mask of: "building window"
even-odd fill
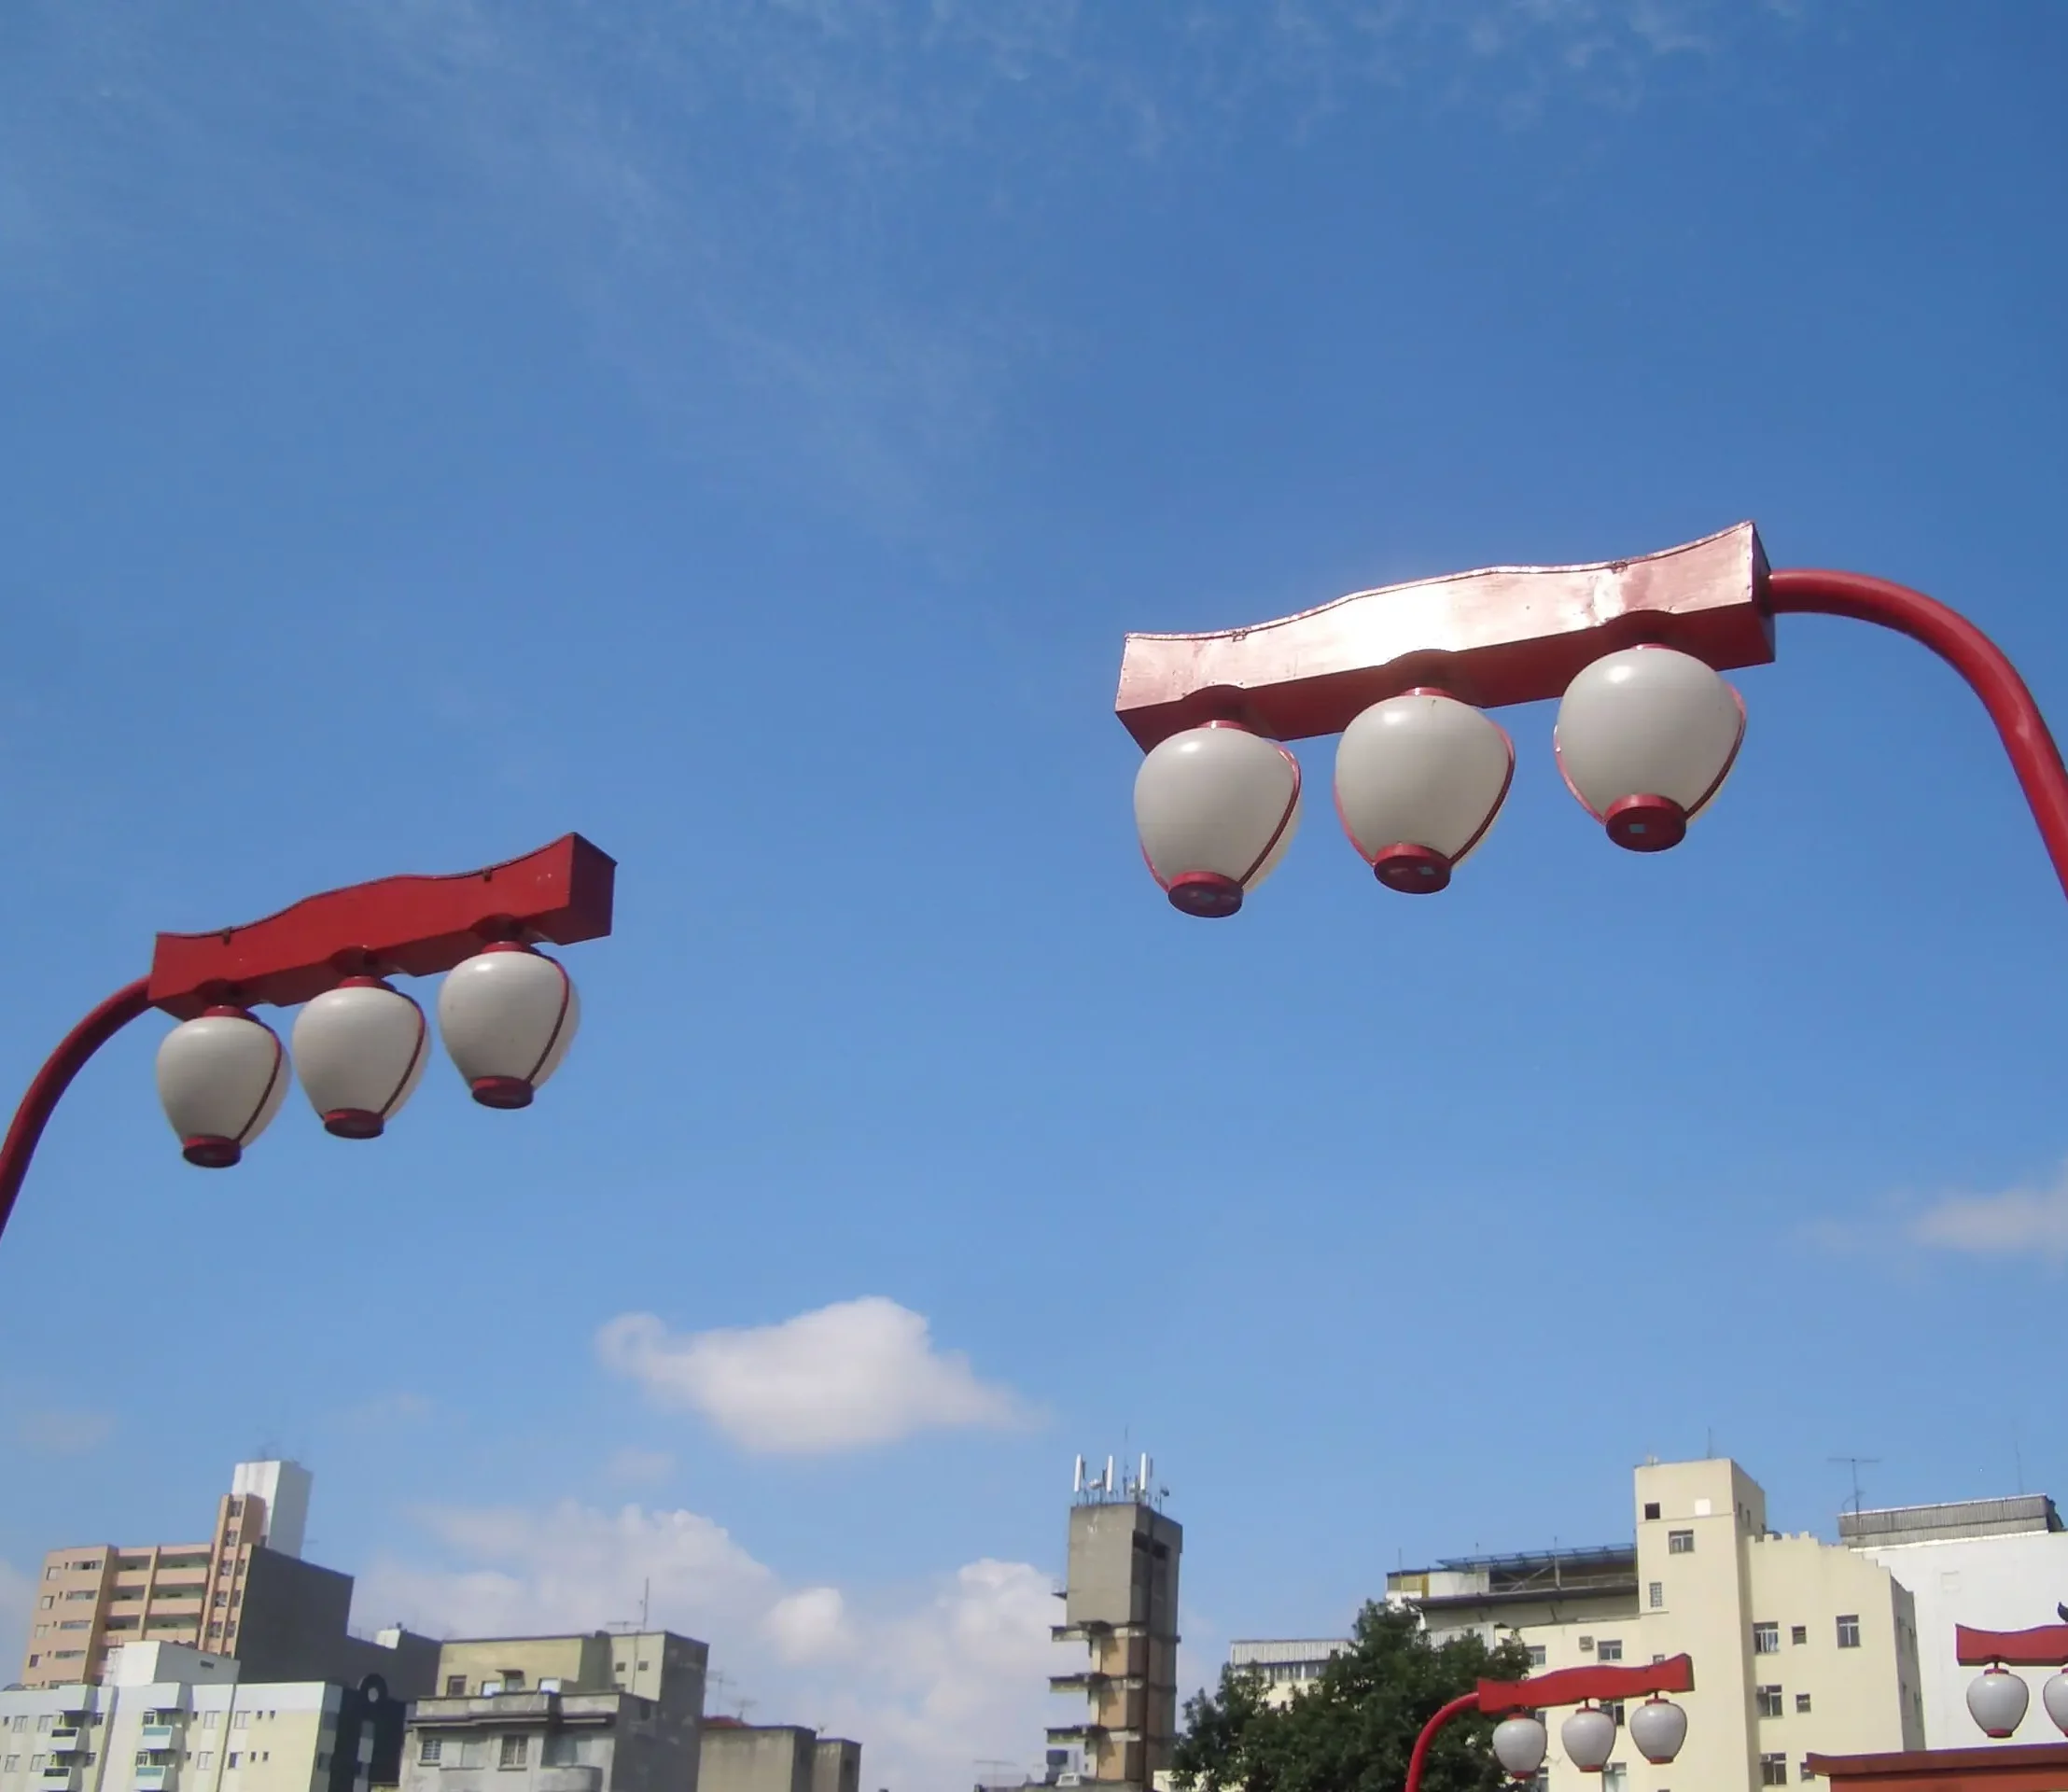
[[[1545,1665],[1547,1658],[1545,1645],[1528,1645],[1528,1664],[1532,1668],[1538,1668]]]
[[[1858,1615],[1843,1615],[1837,1617],[1837,1646],[1841,1648],[1856,1648],[1862,1645]]]
[[[1653,1581],[1648,1584],[1648,1607],[1655,1610],[1663,1609],[1665,1603],[1663,1583]]]
[[[213,1765],[214,1757],[214,1751],[204,1750],[195,1754],[193,1759],[197,1768],[205,1769]]]
[[[421,1764],[436,1765],[440,1759],[442,1738],[435,1735],[423,1735],[420,1740],[418,1759]]]
[[[502,1671],[503,1691],[508,1692],[518,1692],[525,1689],[525,1675],[522,1671],[510,1670]]]
[[[1812,1708],[1811,1694],[1804,1692],[1796,1694],[1795,1702],[1796,1714],[1810,1714]]]
[[[42,1770],[46,1764],[47,1757],[42,1754],[35,1754],[31,1757],[30,1771],[37,1771]]]
[[[445,1697],[465,1697],[467,1690],[467,1680],[464,1674],[448,1676],[445,1683]]]
[[[1770,1622],[1755,1622],[1753,1628],[1753,1646],[1754,1654],[1771,1654],[1779,1651],[1778,1626]]]
[[[10,1754],[5,1757],[4,1764],[0,1764],[0,1771],[10,1772],[18,1771],[20,1766],[21,1758],[20,1754]]]
[[[1810,1757],[1806,1756],[1801,1760],[1798,1771],[1798,1777],[1805,1782],[1811,1781],[1817,1777],[1811,1766]]]
[[[518,1769],[526,1766],[528,1737],[520,1733],[501,1737],[498,1765],[500,1769]]]
[[[546,1735],[542,1743],[541,1764],[548,1766],[573,1766],[580,1763],[580,1742],[577,1737],[564,1732]]]
[[[1787,1757],[1782,1753],[1763,1754],[1760,1757],[1761,1785],[1769,1786],[1788,1785]]]
[[[1808,1627],[1803,1625],[1796,1625],[1791,1628],[1791,1644],[1797,1645],[1806,1645],[1808,1640]]]
[[[1596,1654],[1598,1662],[1617,1662],[1623,1659],[1623,1645],[1619,1639],[1600,1639],[1597,1645]]]
[[[1628,1792],[1628,1776],[1626,1764],[1613,1761],[1604,1767],[1601,1777],[1602,1792]]]
[[[1762,1717],[1777,1717],[1784,1714],[1782,1688],[1778,1686],[1763,1686],[1755,1687],[1757,1715]]]
[[[1693,1554],[1695,1547],[1695,1537],[1692,1529],[1669,1532],[1669,1553],[1673,1554]]]
[[[1646,1502],[1643,1507],[1643,1518],[1647,1520],[1657,1520],[1661,1516],[1661,1509],[1659,1502]]]
[[[229,1753],[226,1758],[226,1767],[233,1770],[239,1767],[242,1754],[236,1750]]]

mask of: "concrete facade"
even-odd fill
[[[140,1643],[117,1649],[103,1684],[0,1691],[0,1792],[367,1792],[395,1784],[402,1742],[403,1707],[376,1685],[350,1688],[332,1684],[241,1681],[236,1660],[173,1645]]]
[[[585,1634],[455,1641],[441,1646],[437,1666],[437,1696],[419,1699],[409,1709],[400,1775],[401,1792],[698,1792],[707,1648],[699,1641],[662,1631],[625,1634],[599,1631]]]
[[[347,1634],[353,1579],[264,1543],[270,1532],[300,1548],[311,1477],[298,1463],[269,1462],[237,1464],[231,1492],[220,1498],[214,1533],[196,1543],[76,1546],[48,1554],[33,1594],[31,1624],[19,1681],[25,1688],[90,1683],[103,1678],[111,1651],[130,1644],[175,1644],[236,1659],[245,1679],[355,1684],[376,1673],[400,1699],[429,1689],[437,1645],[401,1631],[384,1632],[385,1647]],[[285,1505],[273,1514],[260,1487],[272,1489]]]
[[[1914,1599],[1919,1638],[1925,1745],[1935,1749],[2017,1745],[2056,1739],[2041,1705],[2041,1687],[2053,1670],[2021,1670],[2033,1695],[2026,1718],[2014,1736],[1994,1743],[1975,1725],[1965,1707],[1965,1689],[1978,1670],[1960,1667],[1955,1658],[1955,1626],[2005,1631],[2060,1622],[2057,1605],[2068,1598],[2068,1533],[2051,1499],[2043,1494],[1866,1511],[1839,1518],[1841,1541],[1889,1571]]]
[[[1048,1742],[1083,1748],[1085,1781],[1146,1788],[1157,1771],[1167,1769],[1177,1727],[1179,1575],[1182,1547],[1182,1527],[1149,1502],[1145,1458],[1142,1483],[1130,1482],[1118,1496],[1093,1488],[1070,1509],[1064,1623],[1052,1631],[1056,1641],[1083,1643],[1089,1658],[1083,1671],[1051,1677],[1051,1691],[1082,1696],[1089,1706],[1084,1722],[1048,1728]]]
[[[859,1792],[860,1779],[861,1744],[850,1739],[820,1736],[815,1743],[810,1792]]]
[[[1915,1608],[1910,1593],[1884,1568],[1853,1550],[1767,1530],[1765,1492],[1737,1463],[1723,1460],[1642,1465],[1635,1472],[1633,1545],[1514,1557],[1460,1560],[1388,1576],[1388,1600],[1418,1610],[1432,1640],[1473,1631],[1491,1644],[1514,1634],[1530,1648],[1533,1672],[1613,1660],[1634,1665],[1684,1652],[1694,1658],[1697,1690],[1679,1699],[1689,1714],[1689,1738],[1677,1762],[1655,1769],[1627,1744],[1614,1757],[1600,1792],[1729,1792],[1801,1781],[1807,1755],[1889,1752],[1922,1746],[1924,1729]],[[1590,1782],[1561,1757],[1555,1713],[1544,1785],[1554,1792],[1581,1792]]]

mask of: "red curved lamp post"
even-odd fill
[[[1207,723],[1228,723],[1272,742],[1340,733],[1373,706],[1413,693],[1451,697],[1484,709],[1560,697],[1585,669],[1621,649],[1670,647],[1718,672],[1773,661],[1775,616],[1818,613],[1868,622],[1907,635],[1943,657],[1977,692],[1996,727],[2064,889],[2068,893],[2068,771],[2043,716],[2016,667],[1982,631],[1951,609],[1908,587],[1864,574],[1815,569],[1770,570],[1754,527],[1748,522],[1701,540],[1643,557],[1584,566],[1484,569],[1352,595],[1308,611],[1237,629],[1192,635],[1129,634],[1125,646],[1115,712],[1145,752]]]
[[[523,858],[459,875],[395,876],[315,895],[262,920],[202,934],[159,933],[149,973],[118,989],[74,1026],[34,1078],[0,1146],[0,1231],[4,1231],[35,1151],[56,1104],[85,1063],[118,1031],[153,1007],[186,1021],[225,1005],[300,1004],[352,979],[396,974],[422,976],[450,970],[496,943],[540,940],[565,945],[608,935],[611,926],[615,861],[580,835],[569,834]]]
[[[1454,1699],[1439,1708],[1423,1726],[1411,1751],[1404,1792],[1419,1792],[1428,1754],[1439,1731],[1455,1718],[1469,1714],[1494,1715],[1694,1690],[1692,1658],[1684,1654],[1642,1666],[1596,1666],[1560,1670],[1514,1682],[1480,1681],[1473,1691]]]

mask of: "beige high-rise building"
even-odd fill
[[[1117,1485],[1110,1460],[1101,1477],[1089,1477],[1079,1461],[1077,1502],[1070,1510],[1064,1624],[1052,1631],[1055,1640],[1084,1644],[1089,1659],[1083,1670],[1051,1678],[1051,1691],[1083,1696],[1088,1707],[1084,1722],[1048,1727],[1048,1741],[1082,1748],[1084,1780],[1103,1785],[1150,1786],[1155,1774],[1167,1768],[1177,1730],[1178,1607],[1182,1527],[1158,1508],[1146,1455],[1137,1474]]]
[[[1599,1783],[1600,1792],[1744,1792],[1803,1780],[1808,1755],[1892,1752],[1923,1746],[1923,1714],[1913,1598],[1886,1569],[1857,1550],[1768,1531],[1764,1491],[1733,1461],[1648,1463],[1635,1471],[1633,1545],[1455,1560],[1388,1575],[1388,1600],[1418,1610],[1432,1640],[1473,1631],[1493,1644],[1512,1634],[1529,1646],[1532,1673],[1596,1663],[1642,1664],[1684,1653],[1693,1658],[1696,1690],[1677,1697],[1689,1715],[1687,1742],[1675,1763],[1653,1768],[1626,1740]],[[1560,1712],[1548,1713],[1551,1751],[1543,1783],[1552,1792],[1583,1792],[1589,1779],[1565,1761],[1558,1743]]]
[[[366,1673],[380,1673],[399,1698],[426,1688],[437,1645],[403,1631],[384,1632],[384,1647],[348,1635],[352,1576],[300,1560],[312,1477],[300,1464],[277,1461],[237,1464],[231,1491],[219,1498],[213,1533],[203,1542],[77,1545],[49,1552],[33,1590],[30,1629],[18,1682],[26,1688],[90,1683],[103,1678],[111,1649],[132,1643],[174,1644],[238,1660],[246,1678],[356,1684]]]

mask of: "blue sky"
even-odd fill
[[[1777,1525],[1829,1530],[1855,1452],[1881,1503],[2068,1486],[2053,1366],[2067,1253],[2061,897],[1979,707],[1921,649],[1851,623],[1785,620],[1777,665],[1740,676],[1751,720],[1739,774],[1683,850],[1651,861],[1611,849],[1557,784],[1547,706],[1507,714],[1520,761],[1502,824],[1440,901],[1378,891],[1317,803],[1287,864],[1233,924],[1181,919],[1140,869],[1127,802],[1138,754],[1110,712],[1123,633],[1251,623],[1367,586],[1479,565],[1628,556],[1756,518],[1774,564],[1853,566],[1931,590],[1993,631],[2057,716],[2068,698],[2056,547],[2064,406],[2059,190],[2068,20],[2049,7],[1528,2],[1140,8],[1019,5],[272,5],[191,14],[31,3],[0,20],[0,799],[11,969],[0,1077],[17,1088],[79,1011],[145,967],[153,930],[220,926],[362,876],[482,864],[580,828],[622,861],[617,936],[570,952],[587,1018],[566,1070],[528,1114],[476,1111],[442,1065],[380,1145],[328,1141],[299,1099],[233,1175],[183,1167],[150,1094],[153,1018],[105,1053],[66,1102],[0,1252],[0,1558],[18,1573],[58,1542],[193,1533],[240,1455],[285,1449],[316,1469],[312,1554],[362,1576],[361,1618],[451,1629],[628,1618],[650,1578],[656,1618],[705,1636],[755,1717],[845,1725],[896,1788],[965,1785],[978,1758],[1034,1759],[1071,1455],[1149,1447],[1186,1528],[1186,1635],[1202,1678],[1231,1635],[1334,1631],[1398,1560],[1624,1535],[1633,1461],[1727,1450],[1767,1484]],[[1300,749],[1324,792],[1332,743]]]

